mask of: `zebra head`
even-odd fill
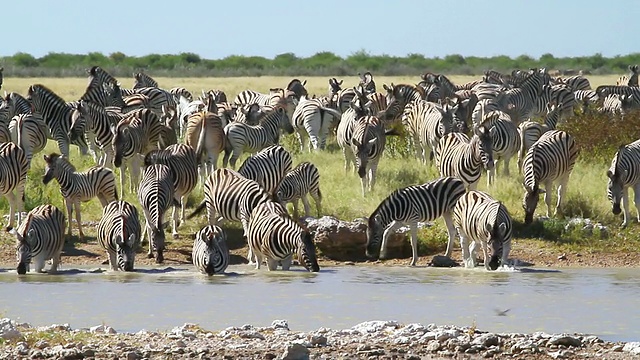
[[[343,80],[342,80],[338,82],[336,78],[330,78],[329,81],[329,93],[334,96],[341,90],[341,86],[343,82]]]
[[[615,216],[621,213],[621,205],[620,207],[624,186],[623,180],[626,176],[628,172],[626,169],[621,169],[619,165],[620,163],[620,158],[626,146],[622,145],[616,154],[614,162],[606,174],[608,178],[607,192],[608,198],[612,204],[612,212]]]
[[[491,251],[490,261],[484,266],[489,270],[496,270],[500,264],[501,260],[503,259],[504,245],[508,240],[507,237],[508,236],[507,229],[507,224],[503,222],[499,223],[486,223],[486,230],[489,235],[488,242],[489,247]]]
[[[117,125],[111,125],[110,129],[113,135],[112,142],[112,146],[114,153],[114,158],[113,162],[116,167],[121,167],[123,159],[125,155],[125,149],[131,142],[129,125],[131,118],[120,121]]]
[[[71,172],[75,171],[75,167],[69,162],[65,156],[55,153],[48,155],[43,155],[45,162],[45,173],[42,180],[45,185],[49,183],[53,178],[58,178],[61,173],[69,171]]]
[[[115,239],[117,261],[119,269],[126,271],[133,271],[134,267],[135,255],[136,239],[135,234],[131,234],[126,241],[123,238],[119,233]]]
[[[382,223],[382,219],[380,215],[376,214],[369,217],[368,222],[367,233],[366,256],[371,259],[377,259],[380,257],[380,253],[381,241],[383,233],[384,227]]]
[[[91,128],[90,118],[87,114],[85,107],[87,103],[85,101],[81,100],[74,106],[71,117],[72,121],[67,135],[71,141],[77,141],[82,135],[83,137],[87,128]]]
[[[481,125],[474,130],[474,139],[477,138],[476,142],[477,146],[477,151],[479,151],[479,157],[481,161],[482,166],[487,170],[491,170],[494,166],[493,155],[493,142],[492,137],[490,131],[487,127]]]
[[[29,228],[31,218],[29,217],[25,222],[25,229],[29,229],[24,237],[20,231],[16,232],[17,241],[16,246],[16,250],[17,260],[18,264],[16,269],[18,274],[23,275],[29,270],[29,264],[31,263],[32,251],[33,246],[37,243],[37,235],[35,230]]]
[[[299,261],[308,271],[313,272],[319,272],[319,266],[317,260],[316,251],[314,242],[312,234],[308,231],[303,231],[300,235],[301,241],[297,251]]]
[[[364,178],[366,175],[366,171],[368,163],[370,153],[374,145],[378,140],[377,136],[372,138],[373,139],[366,140],[366,138],[361,143],[361,139],[355,138],[352,139],[352,144],[356,149],[355,153],[356,157],[355,161],[357,169],[358,174],[360,178]],[[366,130],[365,133],[366,136]]]
[[[290,117],[288,113],[288,111],[283,108],[279,108],[276,110],[278,113],[278,126],[282,129],[288,134],[292,134],[294,131],[294,129],[290,121]]]
[[[524,222],[526,226],[532,223],[535,210],[539,201],[539,195],[544,194],[545,190],[539,188],[539,186],[537,183],[531,186],[527,186],[525,182],[525,184],[523,184],[525,189],[525,193],[523,201],[523,208],[525,212],[525,217]]]

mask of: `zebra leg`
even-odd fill
[[[42,254],[40,255],[37,256],[37,257],[33,259],[34,265],[34,271],[37,273],[42,273],[44,272],[45,262],[46,258],[45,260]]]
[[[255,263],[255,269],[258,270],[259,270],[263,261],[263,258],[262,253],[253,249],[252,248],[251,242],[249,242],[249,250],[253,253],[256,260]],[[252,265],[250,259],[249,265]]]
[[[290,255],[284,259],[280,261],[281,267],[282,265],[282,270],[288,271],[289,270],[292,263],[293,255]]]
[[[58,255],[53,257],[51,260],[51,265],[47,273],[52,274],[53,274],[57,273],[59,264],[60,264],[61,256],[59,253]]]
[[[566,192],[566,189],[569,178],[568,174],[567,176],[564,177],[560,179],[558,186],[558,198],[555,211],[553,216],[563,216],[562,201]]]
[[[509,167],[511,156],[507,157],[506,156],[503,160],[504,164],[503,165],[503,174],[505,177],[509,177],[510,175]]]
[[[628,187],[623,187],[621,200],[623,209],[623,222],[621,225],[624,229],[628,224],[629,219],[630,215],[629,192]],[[638,205],[638,198],[639,196],[634,187],[634,201],[636,205],[637,208]]]
[[[301,197],[304,208],[305,214],[306,217],[310,216],[310,205],[307,197],[305,193]],[[297,204],[297,201],[296,202]]]
[[[300,200],[296,199],[292,201],[293,207],[293,215],[294,219],[298,219],[299,217],[299,210],[298,212],[299,201]]]
[[[462,232],[461,229],[457,229],[459,234],[460,234],[460,244],[462,252],[463,263],[464,263],[465,268],[472,268],[475,266],[471,258],[473,258],[472,257],[470,253],[470,247],[468,243],[468,239],[467,235]]]
[[[72,215],[73,205],[71,201],[67,199],[64,199],[67,210],[68,217],[67,215],[68,223],[68,238],[71,239],[72,235]]]
[[[410,266],[415,266],[417,265],[418,255],[418,243],[417,228],[417,224],[416,222],[412,222],[411,224],[410,222],[411,241],[412,251],[412,260],[410,264]]]
[[[490,259],[488,250],[488,246],[487,241],[480,241],[483,252],[484,266],[486,270],[490,271],[492,270],[489,264],[490,263]]]
[[[178,235],[177,229],[180,223],[179,219],[178,208],[177,206],[173,206],[172,209],[172,236],[175,240],[179,238],[179,233]],[[185,214],[184,213],[182,209],[182,205],[181,204],[180,212],[183,216]],[[181,200],[185,197],[181,197],[180,200]]]
[[[274,271],[277,269],[278,261],[273,259],[269,257],[267,257],[267,266],[269,271]]]
[[[459,232],[455,227],[453,221],[451,212],[447,212],[442,215],[444,219],[448,234],[449,237],[445,254],[446,257],[451,257],[452,249],[453,251],[454,242],[456,233]]]
[[[304,153],[305,137],[300,133],[304,130],[300,129],[296,129],[299,131],[296,131],[296,137],[300,145],[300,152],[303,153]]]
[[[12,230],[14,228],[15,222],[14,217],[15,219],[15,215],[17,204],[16,206],[17,200],[13,190],[12,192],[8,192],[5,196],[7,197],[9,204],[10,209],[9,214],[8,224],[5,230],[8,231]],[[19,220],[18,225],[19,226],[20,225],[20,221]],[[20,211],[19,209],[18,212]]]
[[[317,190],[319,191],[313,192],[312,191],[311,196],[314,200],[316,205],[317,215],[318,218],[321,217],[322,212],[321,199],[321,195],[319,189]]]
[[[634,202],[638,215],[637,220],[638,218],[638,222],[640,222],[640,184],[636,184],[635,186],[634,184]]]
[[[115,251],[107,251],[107,253],[109,260],[110,269],[113,271],[118,271],[118,269],[117,256]]]
[[[403,223],[399,221],[393,221],[385,230],[383,233],[383,236],[380,249],[380,253],[379,258],[381,259],[385,259],[387,254],[386,254],[388,239],[391,233],[392,233],[397,229],[401,227]],[[413,242],[412,245],[413,247]]]
[[[379,158],[370,162],[369,177],[369,191],[373,191],[375,186],[377,174],[377,170]]]
[[[469,262],[471,266],[469,267],[474,268],[477,266],[477,246],[478,240],[472,240],[469,245]]]
[[[79,236],[79,241],[83,241],[84,240],[84,236],[82,228],[81,215],[80,205],[80,201],[78,199],[73,205],[74,209],[75,207],[75,212],[78,229],[79,233],[78,238]]]
[[[128,161],[124,161],[121,165],[119,169],[120,175],[120,187],[123,198],[124,197],[124,193],[125,185],[124,187],[125,181],[125,170],[127,169]]]
[[[130,175],[130,191],[132,194],[135,193],[140,182],[140,171],[143,164],[139,155],[135,153],[132,158],[131,164]]]

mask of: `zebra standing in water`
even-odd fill
[[[35,272],[42,273],[45,266],[45,261],[51,259],[52,263],[48,272],[52,274],[56,272],[61,259],[61,254],[64,244],[64,236],[65,218],[63,212],[52,205],[48,204],[37,206],[28,213],[26,219],[18,228],[16,232],[17,242],[17,273],[22,275],[28,272],[30,263],[34,262],[34,268]]]
[[[24,205],[24,196],[27,173],[29,168],[29,164],[24,150],[17,145],[11,142],[0,143],[0,175],[0,195],[4,195],[7,199],[9,203],[9,215],[8,224],[6,228],[7,231],[13,229],[16,211],[18,216],[18,226],[22,221],[22,212]]]
[[[302,199],[306,216],[310,216],[310,205],[306,195],[309,194],[314,199],[317,211],[317,216],[320,217],[322,212],[321,207],[321,202],[322,196],[319,185],[319,180],[320,176],[317,167],[313,164],[309,162],[302,162],[296,166],[293,170],[289,171],[280,183],[276,193],[276,199],[286,207],[286,203],[293,203],[294,218],[298,218],[298,200]]]
[[[256,269],[260,268],[263,258],[266,258],[269,271],[276,270],[278,262],[281,262],[283,270],[289,270],[294,252],[298,257],[299,261],[309,272],[319,272],[319,266],[317,262],[315,245],[311,234],[291,218],[284,207],[276,202],[269,201],[256,206],[253,210],[249,219],[247,237],[249,245],[256,257]]]
[[[244,177],[255,181],[268,193],[272,195],[276,192],[282,180],[285,176],[292,168],[293,160],[291,154],[283,147],[279,145],[272,145],[247,158],[239,168],[238,171]]]
[[[70,239],[72,235],[72,213],[75,208],[76,220],[79,233],[78,237],[81,242],[85,238],[82,229],[80,203],[88,201],[95,197],[99,199],[103,208],[113,201],[118,199],[115,183],[115,177],[112,170],[99,166],[95,166],[84,172],[76,172],[76,168],[69,162],[68,158],[63,155],[52,153],[53,154],[43,156],[45,161],[45,172],[42,181],[46,186],[52,179],[56,179],[60,187],[61,193],[64,199],[68,215],[68,235]]]
[[[496,200],[488,194],[480,191],[471,191],[461,196],[453,210],[453,223],[459,235],[465,267],[473,269],[476,265],[476,246],[481,245],[483,252],[485,270],[495,270],[501,265],[506,266],[511,247],[512,229],[512,219],[504,204]]]
[[[608,178],[607,193],[608,197],[612,204],[612,210],[613,214],[618,215],[621,211],[621,201],[624,209],[622,227],[627,227],[630,218],[629,187],[633,188],[634,192],[634,203],[638,212],[638,218],[640,222],[640,140],[637,140],[627,145],[620,146],[612,161],[609,169],[606,174]]]
[[[170,168],[173,180],[174,195],[176,202],[179,202],[181,206],[179,217],[177,207],[173,206],[172,217],[172,236],[177,239],[179,235],[177,229],[180,223],[185,221],[185,210],[188,197],[191,192],[195,187],[198,181],[198,164],[195,151],[190,146],[183,144],[176,144],[168,146],[165,150],[155,150],[148,153],[145,157],[145,166],[156,164],[162,164],[166,165]]]
[[[48,126],[53,140],[57,142],[60,152],[67,157],[69,156],[69,143],[68,134],[72,122],[71,117],[73,110],[66,102],[51,90],[42,85],[37,84],[29,86],[27,100],[31,101],[33,105],[34,111],[41,114]],[[88,146],[84,136],[78,138],[72,143],[79,146],[81,154],[84,155],[88,153]]]
[[[154,250],[156,253],[155,259],[156,263],[161,263],[165,260],[163,256],[165,247],[164,219],[164,215],[170,206],[178,206],[177,202],[174,198],[174,185],[171,170],[168,166],[161,164],[153,164],[145,168],[138,190],[138,199],[142,207],[146,223],[142,236],[143,239],[145,231],[148,235],[149,247],[148,254],[148,258],[154,258]]]
[[[110,267],[112,271],[133,271],[135,259],[136,250],[139,246],[141,241],[141,228],[136,207],[130,203],[122,200],[109,203],[103,210],[103,214],[97,228],[97,239],[103,249],[105,249],[109,258]]]
[[[288,134],[292,134],[294,130],[284,109],[278,108],[264,116],[259,125],[253,126],[241,123],[234,122],[227,125],[224,129],[227,140],[223,162],[225,168],[229,162],[233,169],[237,161],[244,151],[257,152],[270,145],[275,145],[279,144],[280,134],[280,128],[284,129]]]
[[[465,184],[459,179],[451,177],[444,177],[419,185],[415,185],[396,190],[381,202],[368,219],[366,254],[368,258],[385,258],[387,245],[389,236],[397,229],[406,224],[410,225],[411,233],[412,259],[410,266],[415,266],[418,258],[417,231],[417,222],[433,221],[442,216],[447,227],[449,238],[445,256],[450,257],[453,247],[455,235],[455,230],[452,220],[452,211],[457,201],[465,192]]]
[[[492,139],[489,129],[483,126],[479,126],[474,132],[473,136],[470,140],[465,134],[459,133],[450,133],[442,137],[435,152],[435,161],[441,176],[454,176],[460,178],[465,184],[469,190],[475,190],[482,173],[482,168],[489,170],[493,170],[493,156]]]
[[[210,276],[216,274],[224,273],[229,264],[230,253],[227,244],[227,238],[225,232],[218,226],[207,225],[200,230],[196,235],[192,250],[192,261],[194,266],[202,273]]]
[[[332,122],[330,118],[339,121],[342,115],[337,111],[331,108],[323,106],[322,102],[318,99],[308,99],[303,96],[300,100],[293,114],[291,121],[296,132],[296,135],[300,144],[300,149],[302,153],[304,150],[307,136],[309,139],[309,151],[315,150],[324,149],[330,126]],[[307,134],[303,134],[305,130]]]
[[[528,151],[524,159],[523,166],[524,184],[525,192],[522,206],[525,210],[525,224],[530,224],[533,220],[533,216],[538,203],[540,194],[545,194],[544,200],[547,206],[547,216],[550,216],[551,208],[551,191],[554,182],[558,181],[558,199],[554,215],[561,215],[561,205],[569,178],[578,156],[578,149],[572,136],[563,131],[557,130],[552,130],[543,134]],[[545,186],[544,190],[539,188],[540,184]]]

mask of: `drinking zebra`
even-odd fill
[[[192,257],[193,265],[202,273],[210,276],[216,274],[224,273],[229,264],[230,253],[227,244],[227,238],[225,232],[220,227],[213,225],[207,225],[200,230],[196,235],[192,250]]]
[[[405,224],[409,225],[411,233],[412,259],[410,266],[415,266],[418,258],[417,227],[417,222],[433,221],[442,216],[445,222],[449,237],[445,256],[449,257],[452,251],[455,234],[455,230],[452,220],[452,211],[457,201],[465,192],[465,185],[462,180],[452,177],[443,177],[423,184],[410,186],[396,190],[381,202],[368,219],[366,254],[369,258],[385,258],[389,236],[396,230]]]
[[[13,229],[16,211],[18,215],[18,226],[22,221],[22,212],[24,205],[24,197],[27,172],[29,168],[29,163],[25,151],[13,142],[8,142],[4,143],[0,143],[0,175],[0,195],[4,195],[7,199],[9,203],[9,217],[6,231]]]
[[[321,207],[321,203],[322,195],[320,190],[319,181],[320,177],[319,172],[316,166],[309,162],[302,162],[296,166],[293,170],[289,171],[282,180],[277,188],[276,197],[278,201],[285,206],[287,202],[293,204],[293,213],[294,219],[298,219],[298,204],[300,198],[302,200],[306,217],[310,215],[310,205],[307,197],[307,193],[311,195],[315,202],[318,217],[320,217],[322,212]]]
[[[198,164],[195,151],[190,146],[183,144],[175,144],[169,146],[163,150],[153,150],[146,155],[144,160],[145,166],[156,164],[163,164],[168,166],[171,171],[173,182],[173,192],[176,202],[180,202],[181,206],[179,217],[177,207],[173,206],[172,217],[172,234],[173,238],[178,238],[178,234],[177,229],[180,223],[185,221],[185,210],[188,197],[191,192],[195,187],[198,181]]]
[[[233,169],[237,161],[241,154],[245,151],[254,152],[259,151],[270,145],[277,145],[279,142],[281,127],[286,133],[291,134],[294,130],[284,109],[278,108],[264,116],[259,125],[253,126],[242,123],[233,122],[227,125],[224,129],[227,140],[223,162],[225,168],[229,162]]]
[[[527,152],[523,162],[524,187],[525,191],[523,202],[523,207],[525,211],[525,224],[530,224],[533,220],[533,216],[538,203],[540,194],[545,194],[544,200],[547,206],[547,217],[551,212],[551,192],[554,182],[558,182],[558,199],[554,215],[561,215],[561,205],[569,178],[578,156],[578,149],[572,136],[563,131],[557,130],[551,130],[542,135]],[[544,190],[539,188],[541,184],[545,186]]]
[[[247,158],[239,168],[238,171],[244,177],[255,181],[268,193],[272,195],[277,191],[278,187],[285,176],[291,171],[293,162],[291,154],[283,147],[279,145],[272,145]]]
[[[16,250],[18,263],[17,268],[17,273],[22,275],[28,273],[30,263],[34,262],[34,268],[35,272],[42,273],[45,266],[45,261],[50,259],[52,262],[48,273],[55,273],[60,263],[62,250],[64,245],[64,236],[65,218],[63,212],[52,205],[48,204],[37,206],[28,213],[24,222],[22,222],[16,231],[17,242],[16,243]]]
[[[454,176],[460,178],[465,184],[469,190],[475,190],[482,173],[482,168],[489,170],[493,170],[493,143],[489,129],[483,126],[474,129],[474,134],[471,139],[463,133],[450,133],[443,136],[440,140],[435,152],[435,162],[441,176]]]
[[[484,257],[484,265],[487,270],[496,270],[499,265],[506,265],[511,248],[512,228],[512,219],[504,204],[496,200],[488,194],[480,191],[470,191],[459,198],[453,210],[453,223],[459,235],[465,267],[472,268],[476,266],[476,250],[479,244],[482,248]]]
[[[136,207],[128,202],[122,200],[109,203],[103,210],[103,214],[97,228],[97,239],[102,247],[107,253],[111,270],[133,271],[136,251],[140,244],[141,240],[141,228]]]
[[[164,227],[164,215],[170,206],[180,206],[174,197],[174,184],[171,170],[168,166],[161,164],[153,164],[145,167],[138,190],[138,199],[141,205],[145,219],[145,228],[141,237],[144,238],[145,232],[148,234],[149,248],[147,255],[148,258],[154,258],[154,251],[156,264],[164,261],[165,238]]]
[[[621,201],[624,209],[622,227],[627,227],[630,218],[629,187],[633,188],[634,192],[634,201],[638,214],[638,218],[640,222],[640,167],[637,165],[640,164],[640,139],[627,145],[620,146],[611,163],[611,165],[606,174],[608,178],[607,193],[608,197],[612,204],[612,212],[616,215],[620,214],[621,210]]]
[[[76,220],[79,234],[78,236],[81,242],[84,238],[82,227],[80,203],[88,201],[95,197],[99,199],[103,208],[111,202],[118,199],[115,183],[115,177],[112,170],[99,166],[94,166],[84,172],[77,172],[75,167],[71,163],[66,156],[54,153],[43,156],[45,163],[45,172],[42,181],[44,185],[48,184],[53,178],[57,181],[67,209],[68,233],[70,239],[72,235],[72,213],[75,208]]]
[[[317,262],[316,251],[312,235],[291,218],[281,204],[269,201],[256,206],[253,210],[248,223],[247,240],[256,258],[256,269],[260,268],[263,258],[266,258],[268,271],[276,270],[277,264],[281,262],[283,270],[289,270],[294,252],[297,256],[300,262],[309,272],[319,272],[319,266]]]

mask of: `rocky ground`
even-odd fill
[[[193,324],[185,324],[166,333],[149,332],[143,331],[133,334],[117,334],[112,328],[102,325],[86,329],[72,329],[67,325],[54,325],[46,327],[34,328],[27,324],[18,324],[8,319],[0,319],[0,357],[4,359],[140,359],[301,359],[478,359],[497,358],[530,359],[632,359],[640,357],[640,343],[617,343],[605,342],[597,337],[578,334],[548,334],[544,333],[522,334],[487,333],[475,328],[413,324],[402,324],[392,321],[372,321],[359,324],[349,329],[339,330],[323,328],[310,332],[299,332],[290,330],[285,320],[275,320],[270,327],[239,326],[211,332]]]

